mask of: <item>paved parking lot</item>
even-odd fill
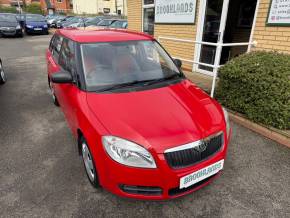
[[[9,82],[0,88],[0,217],[120,217],[290,217],[290,149],[262,137],[238,125],[233,124],[233,136],[229,149],[224,171],[221,176],[208,186],[190,195],[174,200],[157,202],[139,201],[120,198],[102,190],[97,190],[92,187],[87,180],[81,160],[77,153],[76,144],[66,124],[63,116],[59,108],[54,107],[48,92],[45,58],[44,54],[48,44],[50,36],[35,36],[22,39],[0,39],[0,56],[3,60]]]

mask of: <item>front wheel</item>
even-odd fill
[[[0,62],[0,84],[4,84],[6,81],[7,80],[5,75],[3,67],[2,62]]]
[[[80,140],[82,158],[87,176],[91,184],[96,188],[100,187],[99,186],[99,182],[97,173],[93,157],[91,153],[88,145],[85,139],[82,137]]]
[[[55,95],[55,91],[54,90],[52,81],[50,79],[48,80],[50,91],[50,93],[52,97],[53,103],[57,106],[59,106],[59,103],[56,96]]]

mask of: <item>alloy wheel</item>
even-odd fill
[[[54,102],[55,102],[56,99],[54,90],[53,85],[51,81],[49,81],[50,92]]]
[[[95,180],[95,170],[93,162],[92,156],[88,147],[86,143],[84,142],[82,142],[82,155],[86,171],[89,178],[91,182],[94,182]]]
[[[1,61],[0,63],[0,78],[2,83],[5,83],[6,82],[6,78],[3,68]]]

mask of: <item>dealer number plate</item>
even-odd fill
[[[217,173],[221,170],[223,169],[224,161],[224,159],[213,164],[195,172],[186,176],[182,177],[180,180],[180,189],[189,187],[190,186],[203,180]]]

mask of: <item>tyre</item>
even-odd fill
[[[4,72],[3,66],[1,60],[0,62],[0,84],[4,84],[6,81],[7,80]]]
[[[56,96],[55,97],[55,93],[52,82],[49,78],[48,80],[49,87],[50,89],[50,93],[52,97],[53,102],[55,106],[59,106],[59,103]]]
[[[99,182],[98,176],[95,165],[95,162],[92,155],[88,145],[84,137],[81,137],[79,141],[81,149],[81,153],[84,166],[87,176],[90,182],[93,186],[93,187],[98,188],[100,187]]]

